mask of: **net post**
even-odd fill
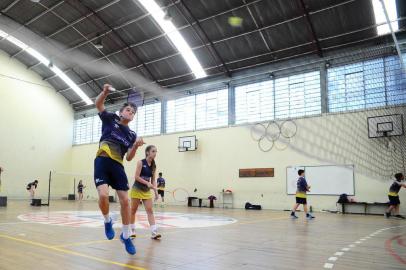
[[[48,200],[47,205],[50,206],[50,197],[51,183],[52,171],[50,171],[49,173],[49,177],[48,192]]]

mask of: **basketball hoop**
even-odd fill
[[[391,151],[396,151],[394,143],[392,142],[392,138],[389,133],[391,131],[387,131],[388,130],[384,131],[377,131],[376,133],[382,138],[386,141],[386,148]]]
[[[394,154],[397,152],[395,140],[396,136],[400,136],[404,135],[403,122],[403,114],[394,114],[392,115],[384,115],[380,116],[368,117],[367,121],[368,123],[368,138],[379,138],[383,139],[383,143],[387,150]]]

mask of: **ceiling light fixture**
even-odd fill
[[[93,101],[68,77],[65,73],[52,63],[52,62],[39,52],[18,39],[12,36],[5,32],[0,29],[0,37],[1,37],[17,46],[39,61],[46,66],[52,71],[70,87],[87,105],[93,104]]]
[[[192,71],[196,79],[202,78],[207,76],[205,71],[190,47],[184,38],[177,29],[171,20],[168,20],[169,15],[167,10],[165,13],[158,4],[153,0],[137,0],[151,15],[157,23],[167,35],[173,44],[181,54],[187,64]]]

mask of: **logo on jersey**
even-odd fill
[[[102,179],[96,178],[95,181],[96,184],[104,182],[104,180]]]

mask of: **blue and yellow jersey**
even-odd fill
[[[395,180],[391,185],[389,189],[389,191],[388,195],[391,196],[398,196],[398,194],[401,188],[401,182]]]
[[[103,152],[107,154],[110,158],[122,164],[124,156],[127,151],[134,143],[137,137],[136,133],[132,131],[129,127],[120,123],[120,117],[113,113],[109,113],[106,110],[98,114],[102,122],[102,135],[100,139],[99,148],[97,152],[96,156],[100,156]]]
[[[142,168],[140,173],[140,177],[146,181],[150,183],[153,175],[152,163],[150,166],[145,158],[142,161]],[[150,190],[148,186],[138,181],[135,181],[133,187],[134,188],[144,191],[148,191]]]
[[[160,176],[157,180],[157,184],[158,190],[165,190],[165,179],[161,177]]]
[[[307,194],[307,182],[305,178],[303,177],[299,177],[297,181],[297,186],[296,197],[301,198],[305,198],[307,197],[306,192]]]

